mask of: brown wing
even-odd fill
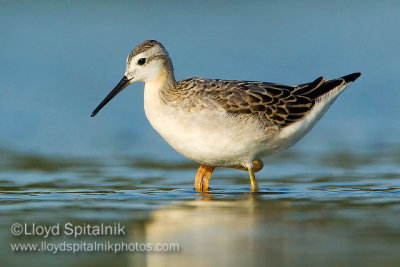
[[[191,95],[196,95],[196,97],[210,98],[230,114],[251,114],[261,116],[280,127],[284,127],[301,119],[310,111],[319,97],[337,87],[354,80],[360,76],[356,73],[333,80],[327,81],[322,77],[318,78],[313,82],[296,86],[288,86],[274,83],[246,81],[222,80],[216,80],[197,78],[192,78],[179,82],[178,86],[185,90],[189,90]]]

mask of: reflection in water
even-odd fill
[[[237,266],[245,266],[256,261],[262,262],[263,257],[262,254],[264,249],[257,240],[257,233],[260,227],[257,217],[254,213],[254,199],[231,202],[225,201],[212,201],[209,196],[204,199],[200,199],[174,205],[152,212],[150,222],[145,226],[146,242],[154,243],[161,242],[175,242],[180,244],[181,251],[178,253],[155,253],[147,255],[147,262],[148,266],[196,266],[196,262],[204,266],[222,265]]]
[[[239,266],[255,265],[259,266],[283,264],[292,265],[327,265],[343,264],[350,261],[356,264],[378,264],[383,258],[387,264],[399,264],[400,259],[391,257],[397,251],[400,241],[394,237],[399,234],[398,221],[398,214],[391,214],[394,210],[399,209],[399,203],[382,205],[360,205],[356,202],[343,200],[321,202],[309,200],[297,200],[293,199],[273,200],[255,195],[251,195],[246,199],[233,201],[213,200],[212,193],[193,201],[177,202],[152,212],[144,230],[144,241],[154,244],[161,242],[175,242],[180,244],[181,252],[151,253],[146,255],[147,266]],[[134,257],[130,259],[134,263]]]

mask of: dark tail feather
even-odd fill
[[[344,79],[345,83],[348,83],[353,82],[362,75],[361,74],[360,72],[356,72],[358,73],[353,73],[342,77],[340,78]]]
[[[298,89],[294,92],[298,95],[303,95],[315,89],[321,85],[324,81],[325,79],[321,76],[312,82],[308,84],[304,84],[307,86],[300,85],[300,89]]]
[[[360,73],[354,73],[339,78],[327,81],[324,81],[322,77],[317,78],[314,82],[311,83],[306,86],[299,89],[294,92],[294,94],[298,95],[305,96],[311,99],[316,99],[321,96],[325,94],[338,87],[354,81],[362,74]]]

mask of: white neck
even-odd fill
[[[167,90],[168,82],[167,84],[168,72],[164,69],[157,78],[154,79],[145,83],[144,96],[144,107],[146,115],[151,124],[155,128],[154,122],[159,120],[162,115],[163,111],[163,107],[167,106],[161,98],[161,90]]]

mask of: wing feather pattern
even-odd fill
[[[352,82],[360,76],[360,73],[354,73],[343,77],[327,81],[322,76],[310,83],[293,86],[282,85],[277,83],[246,81],[193,78],[180,81],[177,85],[177,89],[188,96],[201,97],[204,99],[210,99],[216,103],[228,113],[233,115],[238,114],[250,114],[263,117],[270,122],[280,127],[284,127],[300,120],[312,109],[318,99],[325,94],[348,83]]]

